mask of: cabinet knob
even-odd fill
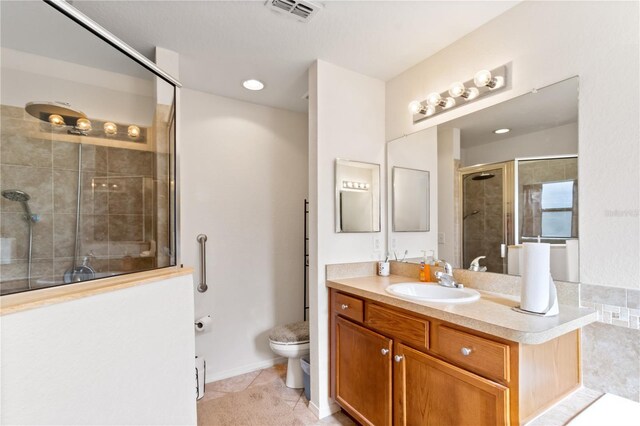
[[[387,355],[389,353],[389,349],[387,349],[383,348],[382,350],[381,348],[381,354],[383,355]]]
[[[472,352],[472,348],[462,347],[460,351],[463,356],[469,356]]]
[[[342,304],[341,307],[342,310],[345,310],[349,308],[349,305],[347,304]]]
[[[395,355],[394,358],[395,362],[399,363],[400,362],[402,361],[404,357],[401,355]]]

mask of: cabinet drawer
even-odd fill
[[[334,312],[338,314],[349,318],[359,322],[363,322],[364,314],[364,301],[341,293],[335,293],[333,308]]]
[[[417,318],[401,313],[373,304],[367,304],[365,323],[369,326],[383,333],[407,343],[413,344],[421,348],[428,349],[429,343],[428,339],[429,331],[429,321]]]
[[[507,383],[510,379],[509,374],[509,346],[444,326],[439,326],[437,329],[437,338],[434,338],[433,351],[457,364],[486,377]]]

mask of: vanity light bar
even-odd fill
[[[507,77],[508,69],[507,64],[492,70],[483,70],[479,71],[475,74],[474,78],[464,82],[456,82],[452,83],[447,91],[439,93],[435,92],[429,94],[425,100],[421,101],[414,100],[409,105],[409,109],[412,114],[414,124],[438,114],[468,103],[494,93],[503,89],[507,86]]]
[[[342,187],[346,189],[364,190],[368,190],[370,186],[368,183],[349,181],[343,181],[342,183]]]

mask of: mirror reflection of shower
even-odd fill
[[[501,248],[505,241],[505,222],[503,201],[504,175],[502,165],[487,165],[478,171],[479,166],[475,166],[470,170],[462,171],[462,198],[461,203],[462,213],[462,266],[469,269],[473,260],[481,256],[485,256],[484,264],[489,272],[504,273],[506,268],[505,259],[501,254]]]
[[[20,202],[25,212],[24,218],[28,225],[28,266],[27,279],[29,288],[31,288],[31,278],[32,256],[33,232],[33,224],[38,222],[40,219],[39,215],[32,213],[28,201],[32,198],[26,192],[16,189],[12,189],[10,190],[3,190],[1,194],[5,198],[11,201]]]
[[[464,215],[463,220],[465,220],[469,217],[473,216],[481,212],[479,210],[475,210],[471,212]]]

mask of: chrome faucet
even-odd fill
[[[435,276],[438,280],[438,284],[445,287],[458,288],[463,288],[463,284],[456,282],[453,276],[453,269],[451,265],[447,262],[443,260],[436,260],[435,263],[437,265],[442,265],[444,269],[444,272],[438,270],[435,274]]]

